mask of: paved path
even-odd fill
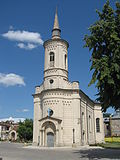
[[[3,160],[120,160],[120,150],[103,149],[94,147],[91,148],[91,147],[72,148],[54,148],[56,149],[50,148],[52,149],[44,148],[30,147],[25,147],[21,144],[9,143],[2,143],[4,142],[0,143],[0,159],[2,156]]]

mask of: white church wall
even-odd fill
[[[81,111],[81,135],[82,133],[81,137],[81,141],[82,145],[87,144],[87,127],[86,123],[87,125],[86,118],[86,102],[84,101],[83,100],[81,96],[81,105],[80,103]]]
[[[79,96],[75,99],[73,99],[72,104],[72,108],[73,106],[72,110],[73,114],[72,112],[73,116],[73,122],[74,136],[74,141],[75,145],[81,145],[81,131],[80,116],[80,98],[79,94],[76,95]]]
[[[96,104],[94,108],[94,115],[95,121],[94,119],[95,127],[95,131],[96,143],[100,143],[104,142],[104,128],[103,119],[103,115],[101,111],[101,107],[100,104]],[[100,132],[97,132],[96,127],[96,118],[99,118],[100,120]]]
[[[81,117],[84,112],[84,119],[83,126],[81,123],[82,127],[82,133],[81,131],[82,136],[84,136],[84,142],[82,143],[87,144],[91,144],[95,142],[94,133],[94,122],[93,124],[94,120],[93,114],[94,112],[93,113],[94,106],[93,108],[93,103],[90,102],[89,99],[85,98],[84,95],[81,95]],[[84,135],[83,134],[84,131]],[[81,118],[82,120],[82,117]]]
[[[37,145],[38,143],[39,129],[39,119],[41,119],[41,112],[42,114],[40,103],[40,99],[37,95],[37,97],[34,97],[34,117],[33,130],[33,134],[34,132],[33,137],[33,143]]]
[[[95,142],[95,137],[94,139],[95,135],[94,124],[93,116],[94,112],[93,110],[93,106],[90,106],[88,103],[86,107],[87,107],[87,118],[86,116],[87,122],[87,124],[88,128],[87,126],[88,130],[87,128],[88,136],[88,144],[94,144]]]

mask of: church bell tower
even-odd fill
[[[54,25],[52,31],[52,38],[44,42],[45,55],[44,70],[44,80],[45,88],[47,89],[56,88],[60,88],[62,87],[61,84],[62,83],[61,79],[68,80],[68,48],[69,46],[68,42],[62,39],[61,38],[61,29],[60,31],[58,19],[57,8],[56,10],[54,22]],[[51,88],[51,84],[53,84],[52,86]]]

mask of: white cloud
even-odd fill
[[[26,31],[22,30],[24,31],[17,30],[17,31],[10,30],[6,33],[2,34],[3,37],[8,39],[8,40],[20,42],[17,44],[18,47],[24,49],[28,49],[30,50],[35,48],[38,47],[38,46],[43,44],[43,41],[40,34],[36,32],[32,32]],[[27,45],[25,44],[26,42],[27,44]]]
[[[24,78],[19,75],[17,75],[13,73],[6,74],[0,73],[0,84],[1,84],[8,87],[9,86],[21,85],[22,87],[22,85],[25,86]]]
[[[20,112],[29,112],[29,109],[24,108],[24,109],[21,110],[20,108],[20,110],[18,109],[15,111]]]
[[[18,43],[17,46],[22,49],[31,50],[37,47],[37,45],[29,43],[27,45],[23,43]]]
[[[41,39],[41,35],[39,33],[35,32],[21,31],[20,30],[16,31],[10,31],[12,30],[8,31],[8,32],[3,34],[3,37],[8,38],[10,40],[18,41],[22,42],[26,42],[37,43],[41,45],[43,44],[43,40]]]
[[[23,109],[22,112],[29,112],[29,110],[27,109]]]
[[[10,25],[9,28],[9,30],[13,30],[14,29],[12,25]]]

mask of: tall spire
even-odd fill
[[[56,11],[55,16],[53,29],[59,29],[58,14],[57,13],[57,8],[56,6]]]
[[[60,33],[61,31],[59,27],[58,16],[57,12],[57,8],[56,6],[56,11],[55,15],[54,24],[52,32],[52,39],[60,38]]]

